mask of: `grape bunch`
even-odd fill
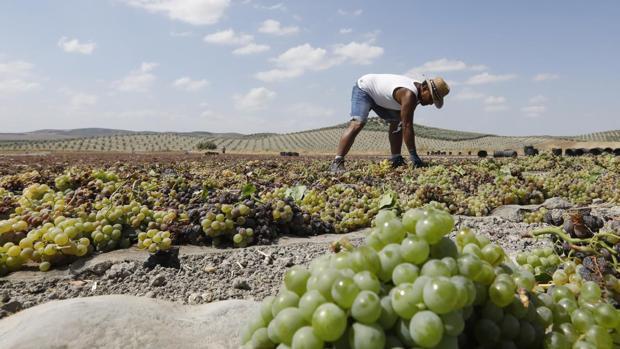
[[[458,231],[454,242],[445,236],[453,229],[454,221],[446,212],[428,208],[408,210],[400,220],[392,211],[380,211],[364,245],[317,258],[308,267],[294,266],[285,273],[283,287],[277,295],[265,298],[257,315],[246,324],[241,337],[243,348],[287,348],[300,349],[331,348],[485,348],[613,348],[613,340],[620,341],[620,312],[601,300],[597,284],[585,282],[575,289],[562,285],[551,286],[545,292],[528,269],[512,265],[500,247],[466,229]],[[533,256],[539,259],[550,257],[545,249]]]
[[[562,261],[558,255],[554,251],[552,247],[545,247],[541,248],[536,248],[528,252],[518,253],[515,259],[519,265],[535,275],[540,275],[546,273],[550,275],[555,271]]]
[[[535,223],[539,223],[543,222],[548,211],[546,208],[543,207],[535,211],[525,213],[523,218],[523,222],[526,223],[530,224]]]
[[[150,229],[146,232],[138,232],[138,241],[137,246],[138,248],[147,250],[151,255],[160,251],[164,251],[169,250],[172,244],[172,240],[170,238],[170,231],[160,231],[156,229]]]

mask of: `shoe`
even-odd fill
[[[342,173],[346,171],[344,163],[346,161],[342,158],[338,159],[334,159],[329,168],[330,173],[334,174],[338,174]]]
[[[394,168],[395,168],[406,165],[404,158],[402,156],[398,156],[398,157],[390,159],[391,167]]]

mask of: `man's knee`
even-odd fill
[[[356,132],[356,133],[362,130],[365,124],[366,123],[358,120],[351,120],[349,127],[351,131]]]

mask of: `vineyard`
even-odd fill
[[[195,133],[140,133],[124,131],[111,135],[108,129],[103,136],[97,136],[95,131],[86,132],[87,136],[71,138],[75,133],[61,133],[63,139],[31,140],[26,138],[0,140],[0,151],[34,152],[38,151],[137,152],[166,152],[195,151],[200,142],[212,142],[219,148],[238,153],[277,153],[283,151],[291,151],[314,154],[332,154],[346,124],[342,124],[333,127],[286,134],[259,134],[251,135]],[[473,152],[483,149],[489,151],[509,149],[522,149],[526,144],[548,149],[555,146],[572,146],[577,142],[608,142],[610,147],[617,147],[620,143],[620,131],[612,131],[567,137],[556,137],[542,136],[520,137],[498,136],[449,130],[415,125],[417,146],[423,152],[442,151],[453,154]],[[372,118],[358,137],[352,149],[353,153],[384,154],[389,147],[387,136],[387,126],[376,118]]]
[[[234,340],[245,348],[471,348],[613,348],[620,344],[620,278],[620,160],[615,155],[560,157],[547,154],[515,159],[430,159],[428,168],[391,168],[388,162],[354,157],[347,162],[348,173],[336,176],[327,173],[327,159],[229,155],[212,157],[202,155],[62,154],[0,157],[0,281],[0,337],[3,322],[26,316],[49,300],[120,293],[193,304],[236,298],[258,297],[263,302],[237,324]],[[175,135],[158,135],[172,144]],[[292,239],[297,243],[281,244]]]

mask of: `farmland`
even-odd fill
[[[237,153],[277,153],[283,151],[293,151],[306,154],[332,154],[346,124],[341,124],[332,127],[285,134],[256,134],[252,135],[230,134],[214,134],[205,132],[179,133],[134,132],[118,130],[94,130],[55,132],[50,131],[16,135],[6,134],[0,138],[0,151],[26,152],[39,151],[138,152],[165,152],[194,151],[199,142],[208,141],[215,143],[219,149],[225,147],[227,151]],[[419,125],[415,127],[417,145],[421,152],[430,152],[441,151],[464,154],[482,149],[489,151],[509,149],[521,149],[528,144],[544,149],[555,147],[588,147],[592,145],[615,148],[620,146],[620,131],[612,131],[565,137],[535,136],[522,137],[500,136],[434,128]],[[384,154],[389,147],[387,136],[387,126],[374,117],[359,135],[351,151],[366,154]]]

